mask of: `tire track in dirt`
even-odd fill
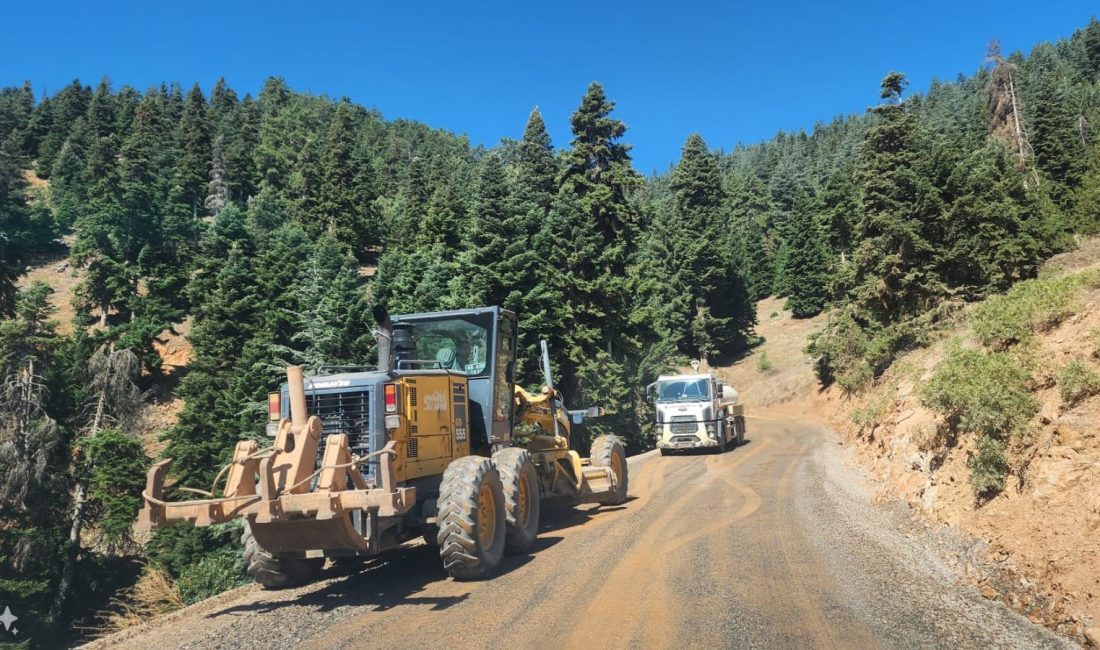
[[[585,615],[566,642],[567,647],[590,647],[591,640],[598,637],[600,630],[612,626],[616,631],[613,640],[604,639],[603,647],[626,647],[639,643],[645,648],[666,643],[691,615],[684,612],[681,602],[669,592],[671,564],[668,559],[673,552],[715,531],[729,527],[758,508],[759,497],[750,489],[743,505],[729,517],[722,517],[702,528],[692,527],[691,532],[669,538],[674,520],[690,518],[691,503],[700,499],[702,493],[711,491],[713,482],[768,448],[768,444],[759,444],[741,453],[731,452],[705,457],[702,463],[704,472],[694,486],[681,494],[670,504],[662,504],[662,510],[646,532],[619,563],[585,609]],[[666,467],[680,458],[663,458],[662,466]],[[721,467],[724,473],[714,471],[715,466]],[[754,494],[758,503],[751,502]]]

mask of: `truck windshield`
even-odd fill
[[[710,398],[709,380],[704,379],[671,379],[657,382],[657,401],[667,401],[706,400]]]

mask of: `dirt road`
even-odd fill
[[[288,643],[316,648],[351,647],[385,648],[732,647],[1061,647],[1069,644],[969,589],[956,586],[957,575],[941,561],[937,543],[906,532],[903,515],[869,505],[866,489],[830,433],[815,424],[750,417],[747,445],[720,455],[644,456],[631,459],[631,501],[619,508],[566,509],[545,513],[539,541],[531,556],[506,558],[498,578],[467,584],[446,579],[432,548],[413,546],[354,571],[332,569],[321,583],[292,591],[264,592],[252,586],[202,603],[159,622],[109,638],[109,645],[148,648],[271,647]]]

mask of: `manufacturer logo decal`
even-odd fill
[[[424,409],[430,411],[445,411],[447,408],[447,398],[443,391],[437,391],[424,396],[423,401]]]
[[[329,380],[331,381],[309,382],[309,387],[315,389],[340,388],[350,386],[350,380]]]

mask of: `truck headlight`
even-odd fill
[[[712,422],[706,423],[706,429],[708,436],[712,438],[716,438],[717,430],[716,423]]]

